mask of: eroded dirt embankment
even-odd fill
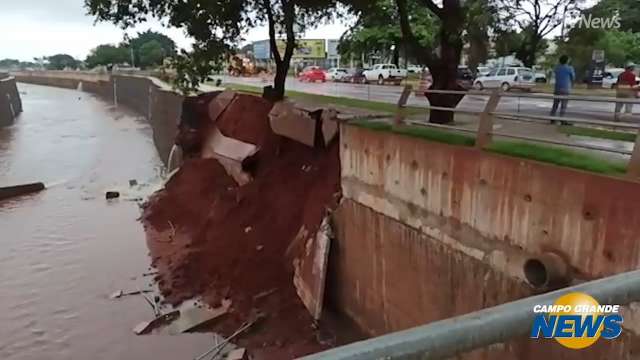
[[[228,336],[259,311],[267,317],[239,342],[259,358],[288,359],[325,348],[312,318],[297,296],[293,283],[293,259],[303,250],[304,242],[294,241],[303,226],[313,235],[317,230],[328,208],[335,208],[340,195],[340,171],[337,139],[325,147],[312,148],[292,140],[281,137],[272,132],[268,116],[272,104],[260,98],[246,95],[238,95],[217,121],[216,125],[223,135],[259,146],[259,151],[250,168],[253,180],[240,187],[216,159],[201,159],[196,153],[188,159],[162,190],[152,197],[145,208],[143,217],[154,266],[159,269],[158,282],[167,301],[174,304],[200,295],[212,306],[219,305],[224,298],[232,300],[232,311],[215,326]],[[205,111],[196,111],[190,120],[190,131],[210,132],[212,124]]]

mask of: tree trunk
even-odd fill
[[[440,40],[440,55],[429,65],[433,79],[433,83],[430,89],[439,90],[466,90],[458,84],[458,68],[463,44],[462,37],[462,30],[464,23],[464,14],[461,6],[459,0],[443,0],[443,11],[442,22],[439,36]],[[459,94],[441,94],[427,93],[426,96],[431,106],[442,107],[455,108],[465,95]],[[454,122],[454,113],[450,111],[430,110],[429,122],[443,124]]]
[[[274,87],[272,95],[274,101],[282,100],[285,95],[285,90],[286,82],[288,71],[290,66],[288,61],[283,61],[276,64],[276,72],[274,80]]]

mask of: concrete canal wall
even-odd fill
[[[628,181],[480,151],[474,149],[430,142],[401,135],[373,131],[344,124],[341,129],[341,154],[343,201],[336,214],[337,238],[332,249],[330,285],[332,302],[370,335],[379,335],[482,309],[531,295],[537,291],[527,282],[523,269],[527,260],[551,252],[570,265],[573,275],[572,283],[639,268],[640,208],[640,184]],[[462,359],[535,359],[544,358],[585,359],[586,353],[565,349],[553,341],[541,342],[528,339],[518,339],[512,342],[478,350]],[[588,351],[588,359],[633,359],[638,342],[637,306],[626,307],[626,330],[617,341],[601,341]]]
[[[75,71],[43,71],[41,72],[20,72],[14,74],[18,82],[22,82],[41,85],[77,89],[94,94],[117,105],[124,105],[142,116],[146,117],[152,126],[154,142],[162,160],[166,164],[174,139],[177,129],[177,124],[181,110],[181,105],[183,97],[174,91],[167,85],[156,79],[140,76],[116,75],[112,76]]]
[[[12,124],[17,116],[22,112],[22,104],[19,93],[17,88],[15,79],[8,74],[4,73],[0,73],[0,127],[4,126],[8,126]]]

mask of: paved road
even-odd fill
[[[386,86],[328,82],[324,83],[304,83],[290,77],[287,81],[287,89],[313,94],[335,96],[392,103],[396,103],[402,91],[401,86],[384,85]],[[553,100],[510,97],[501,100],[498,110],[504,112],[511,112],[541,115],[548,115]],[[605,103],[581,101],[570,101],[567,116],[588,119],[613,120],[614,103]],[[480,110],[484,107],[487,97],[473,95],[465,97],[458,107],[463,109]],[[271,83],[271,79],[226,77],[222,78],[224,82],[257,86],[265,86]],[[409,100],[409,106],[427,106],[427,100],[423,97],[412,96]],[[634,118],[640,121],[640,104],[634,110]],[[513,94],[519,94],[515,90]]]

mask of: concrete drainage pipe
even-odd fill
[[[571,279],[570,268],[564,259],[555,253],[548,252],[533,258],[528,259],[524,265],[524,274],[526,279],[531,286],[537,289],[550,289],[562,287],[568,285]]]

